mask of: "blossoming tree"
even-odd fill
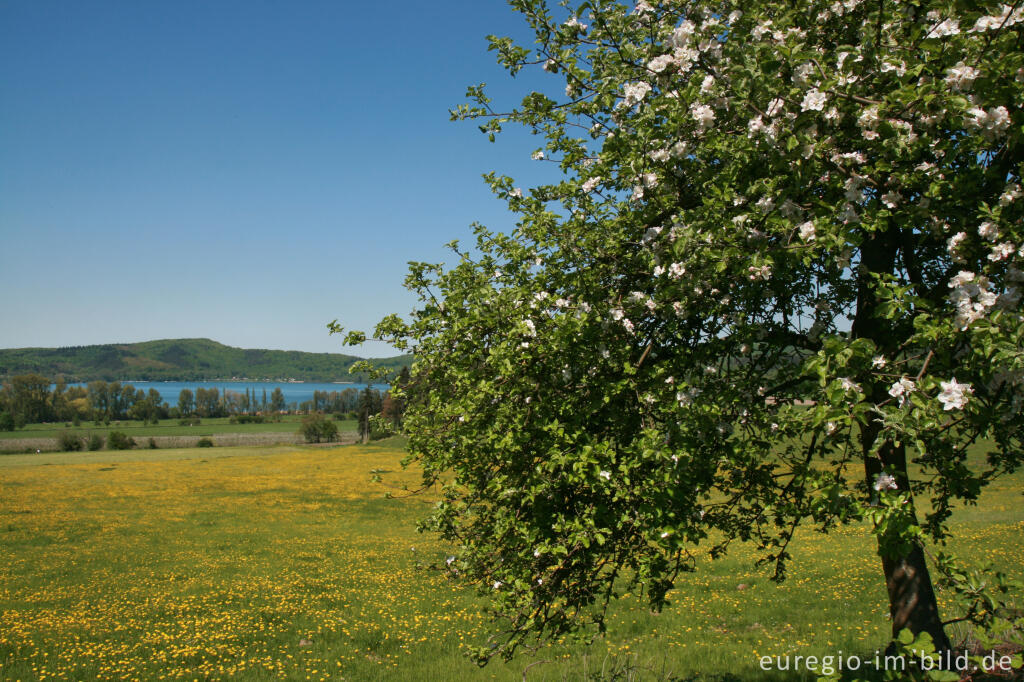
[[[664,1],[625,6],[604,0],[550,8],[544,0],[512,0],[537,37],[534,46],[492,37],[492,47],[507,70],[544,69],[559,92],[531,92],[512,110],[495,109],[481,86],[452,116],[478,120],[486,134],[518,122],[544,137],[533,159],[560,165],[563,180],[524,191],[509,176],[489,175],[490,184],[520,218],[511,235],[477,228],[477,244],[450,267],[415,263],[407,282],[423,301],[411,319],[385,318],[375,335],[416,352],[407,417],[411,455],[445,494],[426,524],[460,548],[448,566],[494,596],[503,633],[478,656],[510,655],[526,638],[603,625],[605,608],[624,589],[640,589],[655,609],[693,564],[698,546],[720,555],[736,540],[754,543],[776,578],[784,577],[791,539],[801,524],[821,530],[864,519],[874,530],[890,602],[893,631],[928,632],[941,650],[947,647],[925,550],[946,537],[955,506],[976,500],[988,481],[1021,465],[1023,329],[1020,305],[1022,125],[1024,94],[1023,10],[1015,6],[923,0]],[[984,445],[984,463],[966,458],[971,445]]]

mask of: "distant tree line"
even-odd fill
[[[396,430],[400,428],[405,406],[388,392],[382,392],[369,386],[361,391],[352,387],[339,391],[315,391],[312,400],[288,404],[279,386],[270,391],[247,387],[245,392],[198,387],[194,390],[186,388],[181,391],[176,405],[168,405],[154,387],[146,391],[119,382],[93,381],[84,386],[67,384],[62,378],[54,382],[41,374],[23,374],[7,379],[0,389],[0,430],[14,430],[30,423],[92,421],[106,423],[117,420],[134,420],[155,423],[160,419],[175,418],[179,419],[223,417],[254,418],[292,413],[333,415],[339,419],[357,419],[365,439],[371,432],[371,418],[382,418]],[[404,368],[397,381],[407,381],[408,370]]]
[[[4,383],[0,393],[0,430],[12,430],[30,423],[62,421],[79,422],[84,419],[107,422],[112,420],[131,419],[152,422],[169,416],[167,405],[155,389],[144,391],[129,384],[99,381],[91,382],[86,386],[68,386],[61,378],[54,384],[46,377],[36,374],[26,374],[12,377]]]

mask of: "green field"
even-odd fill
[[[76,436],[84,445],[94,435],[102,436],[106,447],[109,434],[114,431],[120,431],[135,441],[137,447],[180,448],[195,446],[200,438],[208,437],[217,445],[259,447],[276,444],[294,444],[304,441],[298,431],[303,417],[299,415],[283,415],[280,421],[261,423],[231,423],[229,418],[205,419],[194,425],[181,425],[178,420],[162,420],[156,425],[126,420],[112,422],[108,425],[83,424],[77,427],[70,424],[32,424],[13,432],[0,432],[0,455],[56,451],[62,449],[58,438],[66,434]],[[336,420],[339,431],[338,442],[355,442],[358,425],[355,419]]]
[[[615,608],[608,636],[587,649],[578,645],[552,646],[479,669],[463,658],[463,646],[486,639],[486,620],[477,595],[429,566],[443,564],[448,548],[414,531],[414,524],[436,500],[430,495],[385,500],[386,487],[416,482],[415,472],[401,472],[402,442],[387,441],[366,446],[230,448],[8,455],[0,463],[0,680],[71,679],[522,680],[612,679],[614,673],[637,673],[640,679],[799,679],[791,673],[762,673],[756,660],[762,655],[872,653],[888,641],[887,600],[869,530],[858,525],[824,537],[809,533],[797,538],[790,580],[778,587],[752,566],[753,553],[740,547],[720,562],[701,561],[697,574],[683,577],[666,612],[656,616],[629,598]],[[1024,565],[1024,475],[997,481],[978,507],[965,509],[956,523],[953,548],[976,564],[990,560],[1019,579]],[[386,484],[371,483],[371,472],[382,470]]]
[[[161,436],[196,436],[235,433],[295,433],[298,429],[303,417],[299,415],[282,415],[281,421],[242,424],[231,423],[229,417],[201,419],[198,425],[181,425],[177,419],[160,420],[158,424],[147,424],[137,421],[125,420],[98,426],[90,422],[82,422],[80,426],[47,423],[41,424],[31,424],[15,431],[0,432],[0,440],[8,440],[28,438],[57,438],[66,432],[87,437],[95,433],[105,437],[112,431],[121,431],[134,438]],[[353,432],[356,428],[356,420],[348,419],[338,421],[339,430]]]

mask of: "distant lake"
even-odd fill
[[[248,390],[255,393],[257,402],[262,402],[262,391],[266,390],[268,401],[273,390],[280,387],[286,404],[299,403],[312,400],[314,391],[329,392],[340,392],[347,389],[363,390],[367,384],[345,383],[282,382],[250,382],[232,381],[184,382],[162,381],[120,381],[122,386],[130,384],[137,390],[148,392],[152,388],[157,390],[163,400],[171,406],[176,405],[181,391],[188,388],[195,394],[197,387],[206,389],[217,388],[222,393],[226,390],[243,394]],[[386,384],[371,384],[372,388],[382,392],[389,390],[390,386]],[[70,385],[88,386],[84,383]]]

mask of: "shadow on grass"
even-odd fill
[[[633,656],[584,656],[570,661],[541,659],[525,665],[522,670],[522,678],[525,682],[545,680],[578,680],[584,682],[811,682],[818,679],[818,675],[808,671],[762,670],[756,669],[733,672],[694,672],[678,673],[667,662],[639,661]]]

